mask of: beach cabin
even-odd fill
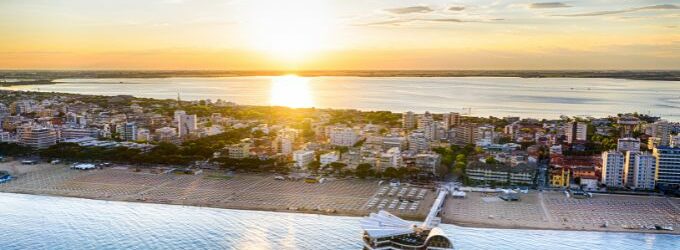
[[[94,164],[84,163],[75,163],[77,164],[73,164],[71,168],[73,169],[80,170],[89,170],[96,169],[96,166]]]

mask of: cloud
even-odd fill
[[[422,18],[400,19],[396,18],[387,20],[368,23],[360,24],[356,24],[359,26],[376,26],[387,25],[398,26],[402,24],[422,22],[441,23],[485,23],[501,21],[505,20],[501,18],[497,18],[486,20],[466,20],[455,18]]]
[[[680,6],[669,4],[665,4],[661,5],[655,5],[642,7],[625,9],[621,10],[603,11],[583,13],[570,14],[560,15],[556,15],[554,16],[569,17],[580,17],[597,16],[610,15],[626,13],[641,11],[652,10],[669,10],[680,9]]]
[[[569,5],[561,2],[543,2],[541,3],[531,3],[528,8],[537,9],[557,8],[560,8],[573,7]]]
[[[447,9],[450,11],[460,11],[465,10],[465,7],[463,6],[452,6]]]
[[[385,11],[386,11],[393,14],[401,14],[422,13],[427,13],[435,11],[431,8],[427,6],[409,6],[411,7],[393,8],[389,9],[385,9]]]

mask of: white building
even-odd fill
[[[401,152],[398,147],[394,147],[381,154],[378,160],[377,169],[379,171],[383,171],[388,168],[390,167],[395,168],[400,168],[402,164],[402,161]]]
[[[382,147],[385,151],[394,147],[398,147],[401,150],[405,150],[408,143],[405,137],[399,136],[384,136],[386,137],[382,137]]]
[[[633,152],[629,151],[626,154],[626,168],[624,174],[626,182],[626,186],[632,187],[638,189],[650,190],[655,188],[656,157],[648,153]]]
[[[436,137],[438,127],[433,117],[429,112],[425,112],[423,115],[419,116],[417,123],[417,128],[424,133],[425,138],[430,141],[434,141],[440,139]]]
[[[335,151],[331,152],[323,154],[320,155],[320,160],[321,166],[326,166],[333,162],[337,162],[339,159],[339,153]]]
[[[137,129],[137,136],[136,140],[146,142],[151,141],[151,134],[149,130],[149,129],[144,128],[141,128]]]
[[[6,142],[11,143],[16,142],[16,138],[15,135],[9,132],[5,131],[0,131],[0,142]]]
[[[670,136],[670,143],[669,143],[671,147],[676,147],[680,148],[680,135],[672,135],[674,136]]]
[[[437,169],[441,163],[441,155],[432,153],[427,153],[429,154],[420,154],[416,155],[416,166],[422,170],[422,171],[430,173],[434,175],[437,175]]]
[[[421,130],[412,131],[410,135],[409,133],[408,140],[409,150],[415,152],[422,152],[429,151],[430,149],[430,142],[425,136],[424,132],[420,131]]]
[[[308,150],[298,150],[294,152],[293,153],[293,161],[295,161],[295,166],[299,168],[306,168],[310,162],[314,161],[315,154],[314,151]]]
[[[85,137],[98,138],[100,135],[100,130],[95,128],[62,128],[61,131],[60,136],[60,140],[69,140],[81,138]]]
[[[610,150],[602,153],[602,158],[603,162],[602,167],[602,179],[603,183],[609,187],[624,187],[624,179],[625,157],[622,152]]]
[[[354,145],[358,140],[358,135],[353,129],[345,127],[333,127],[330,132],[330,144],[336,146],[341,146],[350,147]]]
[[[163,127],[155,130],[156,135],[158,141],[163,141],[167,142],[168,141],[172,141],[177,138],[177,131],[175,128],[169,127]]]
[[[129,122],[121,124],[120,124],[116,127],[116,131],[118,134],[120,139],[127,141],[136,141],[137,139],[137,127],[135,123],[133,122]]]
[[[290,155],[293,151],[293,141],[294,139],[288,136],[282,135],[280,135],[276,137],[272,143],[272,148],[275,153],[279,153],[285,155]]]
[[[477,131],[475,139],[475,142],[476,146],[484,147],[493,144],[495,139],[495,127],[492,125],[485,125],[477,127]]]
[[[251,144],[247,139],[240,142],[241,143],[234,144],[227,146],[228,153],[228,157],[234,159],[242,159],[250,157],[250,153]]]
[[[618,139],[617,147],[617,151],[624,152],[629,152],[627,151],[634,152],[640,152],[640,147],[641,143],[639,138],[632,138],[628,137],[630,138],[622,138]]]

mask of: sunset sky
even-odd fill
[[[340,0],[334,1],[312,0],[283,1],[239,0],[144,0],[99,1],[95,0],[1,0],[0,5],[0,69],[208,69],[231,70],[292,70],[477,69],[680,69],[680,1],[632,0],[517,1],[450,1]]]

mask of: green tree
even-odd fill
[[[346,165],[345,163],[337,162],[331,162],[330,165],[333,170],[337,173],[340,173],[342,169],[346,167]]]
[[[361,163],[363,164],[359,164],[356,169],[356,176],[362,179],[366,178],[367,177],[371,174],[372,169],[372,165],[371,165],[367,163]]]
[[[312,161],[307,165],[307,169],[312,172],[316,174],[319,170],[321,166],[320,162],[318,161]]]
[[[382,175],[387,178],[397,178],[399,177],[399,173],[397,169],[393,167],[389,167],[385,169]]]

